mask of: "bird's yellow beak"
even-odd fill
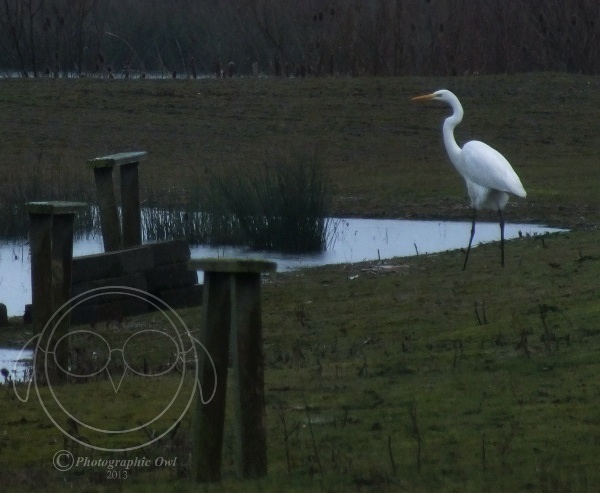
[[[430,100],[434,98],[436,96],[432,93],[430,94],[422,95],[411,98],[412,101],[421,101]]]

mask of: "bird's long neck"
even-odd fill
[[[452,163],[457,167],[460,160],[461,149],[457,143],[454,136],[454,128],[463,120],[463,110],[461,105],[457,98],[453,101],[450,104],[453,110],[453,114],[444,121],[443,128],[443,136],[445,147]]]

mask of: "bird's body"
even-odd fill
[[[412,100],[440,100],[450,105],[454,113],[443,122],[443,139],[446,150],[452,163],[465,181],[473,212],[471,235],[463,269],[465,269],[475,229],[476,211],[485,208],[498,210],[500,218],[502,258],[502,265],[504,265],[504,223],[501,211],[506,206],[510,194],[525,198],[526,192],[519,178],[510,164],[503,155],[485,143],[478,141],[469,141],[461,148],[456,142],[454,135],[454,129],[462,120],[464,112],[458,98],[451,92],[447,90],[440,90],[430,94],[416,97]]]
[[[508,201],[509,193],[522,197],[526,197],[526,193],[519,178],[503,155],[485,143],[478,141],[469,141],[463,146],[459,164],[454,165],[466,181],[469,196],[471,200],[471,206],[476,209],[488,208],[496,210],[503,209]]]

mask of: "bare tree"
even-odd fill
[[[129,73],[136,65],[143,71],[169,68],[167,73],[212,72],[217,63],[223,68],[233,62],[240,73],[249,73],[255,61],[279,74],[368,74],[377,75],[400,74],[446,75],[537,70],[560,70],[593,74],[600,72],[600,3],[596,0],[446,0],[205,0],[118,0],[0,0],[0,62],[18,71],[22,76],[38,75],[43,65],[51,68],[55,76],[94,70],[96,64]]]
[[[3,0],[2,5],[3,14],[0,18],[0,24],[8,35],[10,43],[12,46],[12,55],[11,57],[18,66],[21,74],[24,78],[28,76],[25,47],[25,4],[14,0]]]

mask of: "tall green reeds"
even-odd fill
[[[243,244],[243,240],[240,236],[230,216],[220,209],[217,203],[210,204],[209,184],[205,183],[193,183],[190,188],[186,191],[172,189],[163,191],[147,188],[142,211],[142,236],[145,241],[158,241],[176,238],[185,238],[191,244],[219,245],[223,244],[238,245]]]
[[[323,251],[327,246],[330,196],[330,188],[320,160],[315,152],[296,152],[270,154],[260,167],[235,172],[227,175],[213,175],[203,182],[193,183],[185,190],[176,189],[162,190],[147,187],[143,189],[142,234],[145,241],[152,241],[185,238],[192,244],[247,246],[253,249],[295,253]],[[27,239],[29,223],[25,205],[27,201],[50,200],[74,200],[88,202],[90,206],[76,216],[76,237],[99,233],[99,219],[93,186],[84,187],[68,176],[54,175],[40,165],[33,172],[20,176],[0,198],[0,239]]]
[[[276,153],[268,158],[259,170],[230,176],[214,178],[214,189],[217,193],[213,201],[221,201],[224,208],[239,227],[245,243],[253,249],[270,250],[292,253],[302,253],[320,251],[326,249],[330,191],[328,182],[324,174],[322,164],[315,151],[309,152]]]
[[[269,250],[290,253],[304,253],[325,250],[328,238],[328,219],[330,199],[330,187],[323,170],[322,164],[315,152],[300,152],[284,153],[280,152],[269,156],[258,169],[246,170],[241,169],[226,175],[212,175],[206,182],[194,184],[188,191],[174,190],[160,193],[148,189],[143,218],[143,235],[146,240],[163,240],[175,237],[183,237],[193,244],[228,245],[246,246],[258,250]]]

